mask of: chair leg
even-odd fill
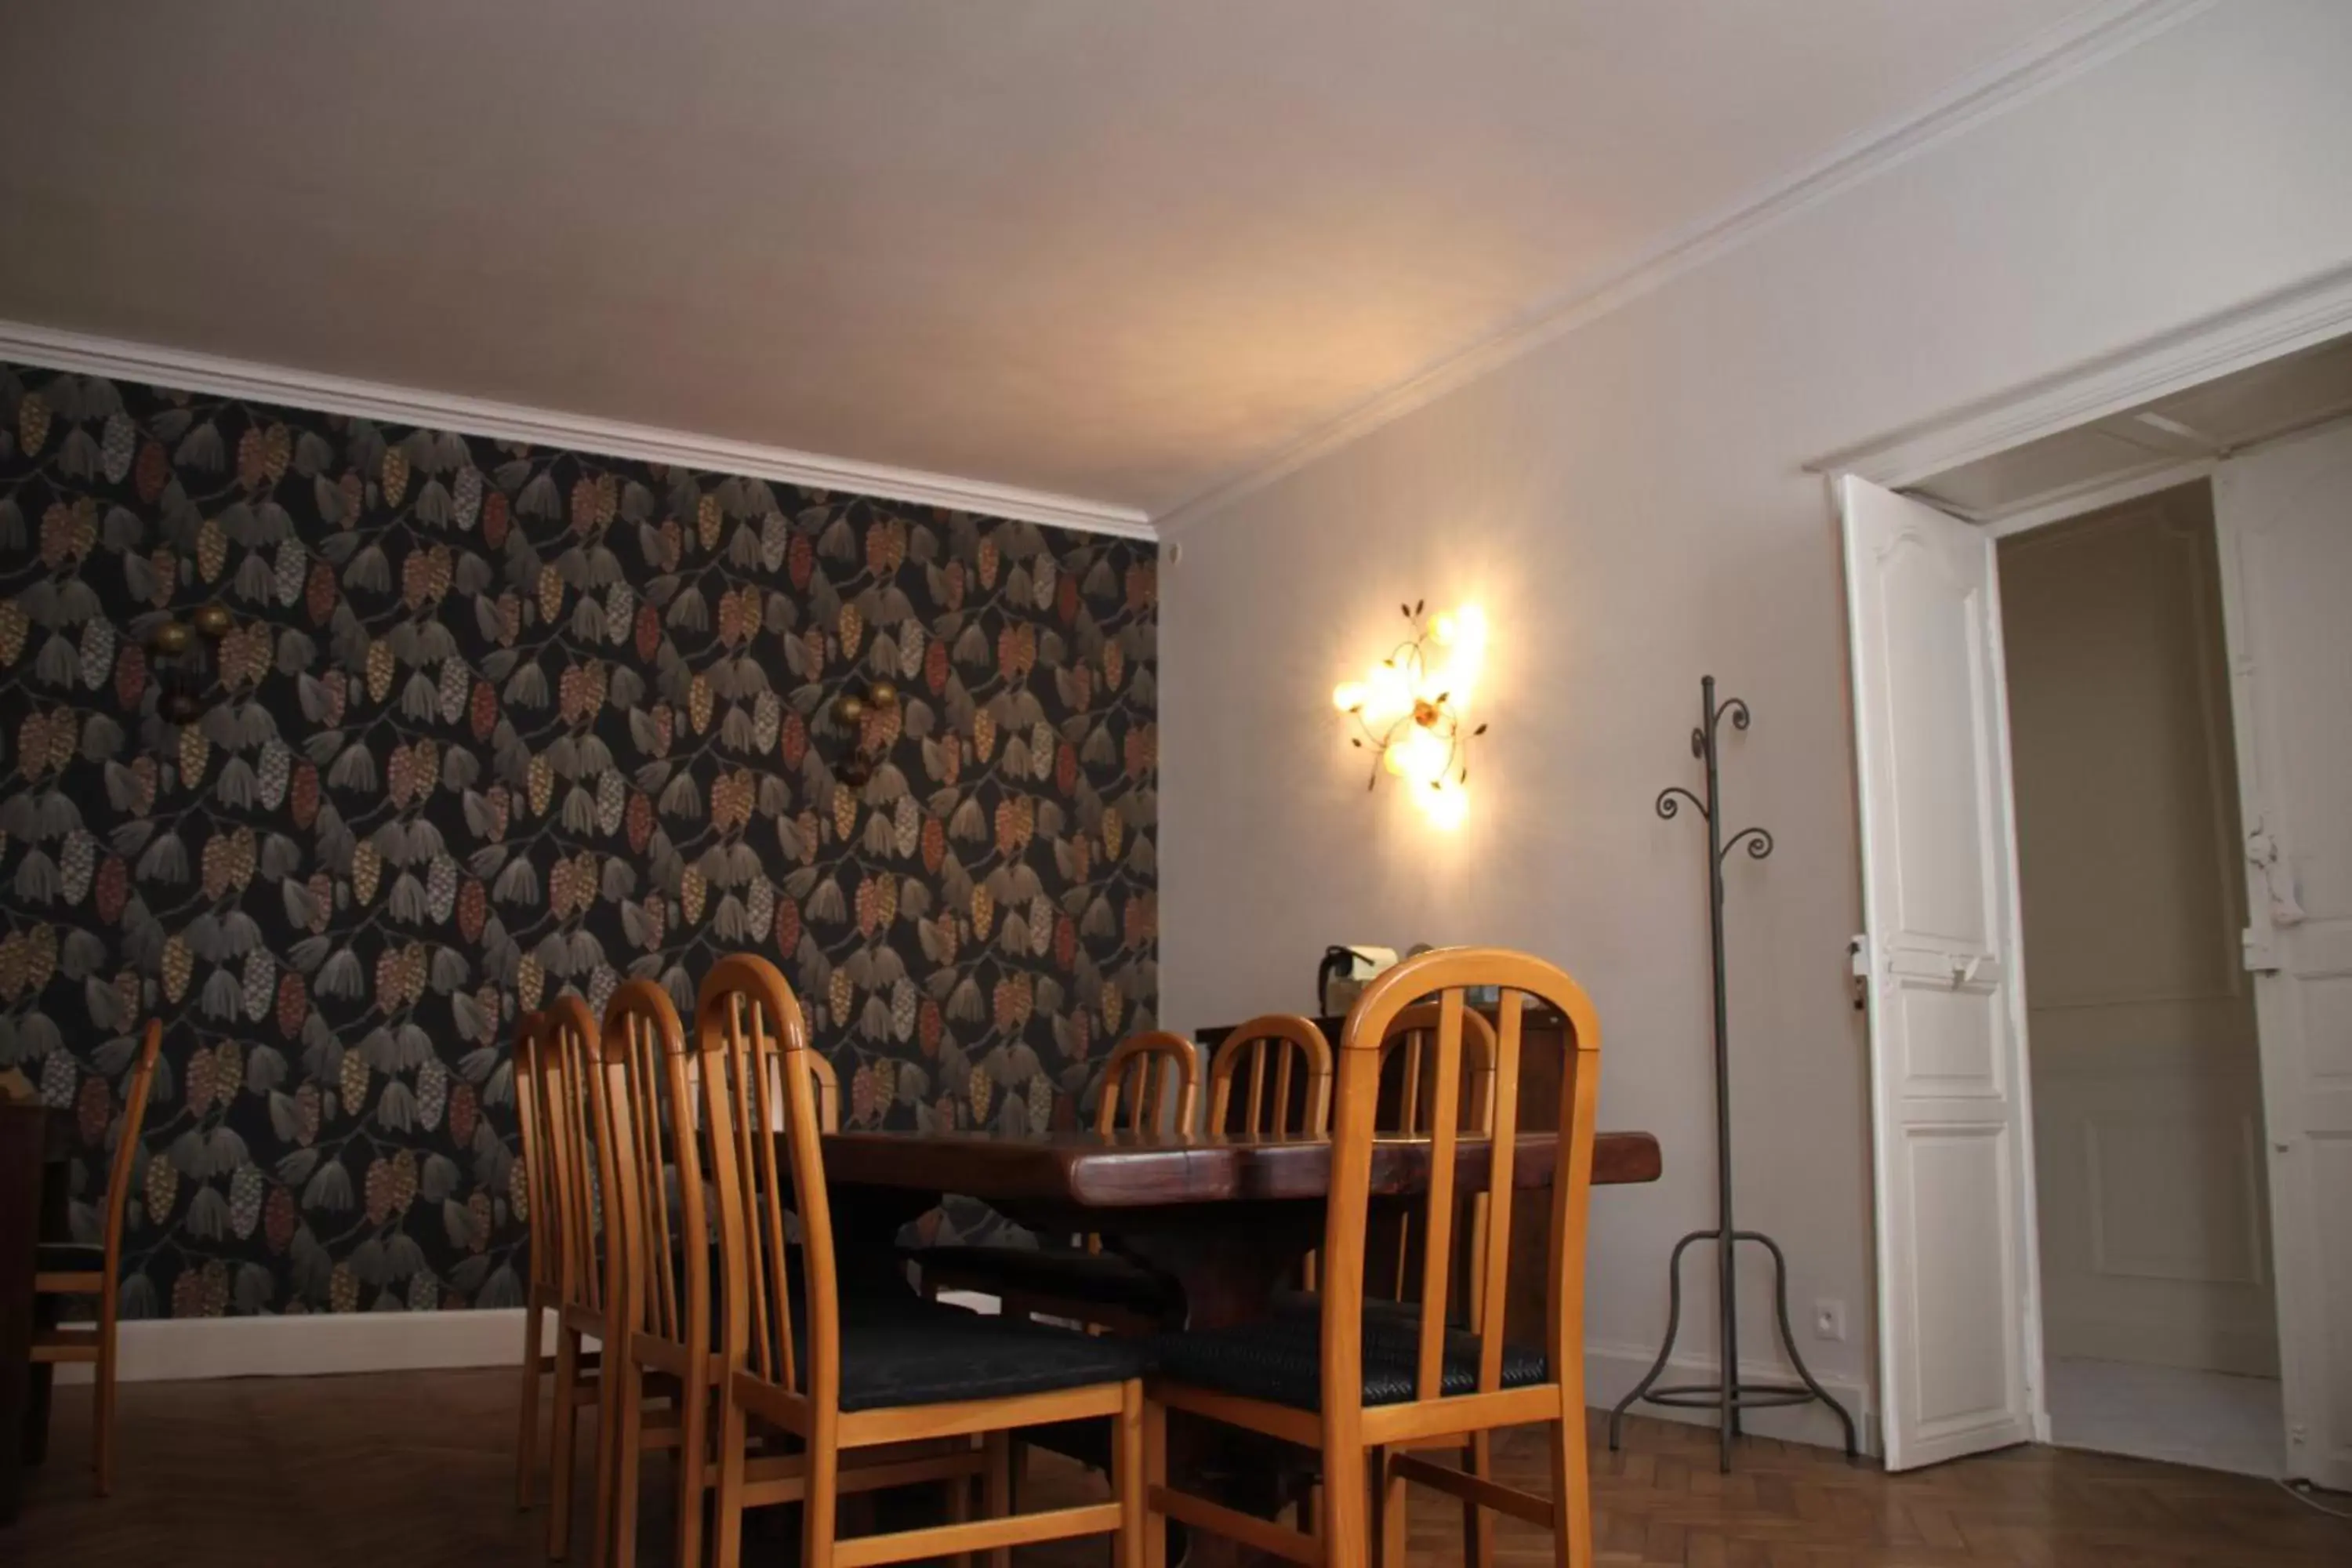
[[[613,1410],[609,1468],[600,1479],[600,1489],[609,1485],[609,1506],[600,1506],[599,1520],[610,1519],[610,1549],[596,1555],[613,1568],[635,1568],[639,1490],[642,1483],[643,1454],[641,1444],[644,1401],[643,1377],[633,1363],[612,1368],[614,1374],[607,1404]],[[681,1557],[681,1563],[690,1564],[693,1560]],[[689,1468],[681,1464],[681,1477]]]
[[[966,1523],[971,1519],[973,1498],[972,1479],[959,1475],[946,1482],[946,1505],[947,1521],[951,1524]],[[960,1552],[948,1560],[951,1568],[972,1568],[970,1552]],[[968,1446],[960,1440],[958,1447]]]
[[[113,1468],[113,1441],[117,1398],[117,1357],[118,1337],[113,1303],[110,1298],[101,1303],[94,1380],[93,1460],[95,1493],[101,1498],[110,1495]]]
[[[1003,1430],[986,1434],[983,1446],[985,1456],[985,1517],[1001,1520],[1012,1512],[1012,1443],[1010,1434]],[[1011,1568],[1010,1548],[995,1548],[987,1554],[987,1568]]]
[[[699,1568],[702,1545],[706,1468],[708,1460],[711,1391],[707,1385],[689,1381],[678,1399],[680,1431],[677,1475],[677,1568]],[[619,1568],[628,1568],[625,1558]]]
[[[712,1568],[738,1568],[740,1555],[746,1438],[746,1417],[740,1406],[723,1391],[719,1398],[718,1482],[712,1521]],[[698,1568],[698,1564],[683,1559],[677,1568]]]
[[[803,1544],[800,1568],[835,1568],[837,1521],[839,1447],[831,1430],[812,1433],[807,1447],[807,1464],[803,1511]]]
[[[1555,1504],[1554,1558],[1556,1568],[1586,1568],[1591,1562],[1591,1516],[1583,1410],[1579,1405],[1567,1411],[1562,1419],[1552,1423],[1551,1438],[1552,1478]]]
[[[1152,1488],[1165,1488],[1167,1481],[1166,1405],[1147,1399],[1143,1414],[1142,1432],[1145,1508],[1143,1521],[1143,1568],[1167,1568],[1167,1519],[1150,1501]]]
[[[537,1439],[540,1428],[540,1384],[544,1310],[535,1302],[527,1310],[520,1397],[520,1413],[517,1448],[517,1503],[519,1510],[528,1510],[534,1502]]]
[[[617,1505],[616,1478],[619,1462],[617,1435],[621,1390],[636,1376],[625,1358],[625,1349],[608,1342],[603,1344],[598,1389],[598,1413],[593,1477],[591,1568],[611,1568],[614,1518]]]
[[[1402,1475],[1393,1472],[1390,1464],[1391,1451],[1384,1447],[1373,1451],[1370,1481],[1379,1500],[1378,1559],[1381,1568],[1404,1568],[1407,1517],[1405,1484]]]
[[[1144,1537],[1147,1521],[1145,1504],[1146,1479],[1143,1395],[1140,1380],[1130,1379],[1124,1384],[1122,1407],[1115,1428],[1111,1459],[1112,1489],[1120,1507],[1120,1524],[1114,1554],[1117,1568],[1144,1568]]]
[[[1336,1568],[1347,1568],[1371,1561],[1372,1514],[1366,1455],[1360,1447],[1326,1453],[1324,1467],[1323,1508],[1324,1523],[1323,1561]]]
[[[553,1387],[553,1407],[550,1450],[550,1479],[547,1552],[551,1560],[562,1560],[568,1552],[572,1484],[576,1456],[577,1408],[573,1395],[580,1380],[581,1342],[578,1331],[559,1322]]]
[[[1465,1563],[1467,1568],[1492,1568],[1495,1539],[1493,1514],[1474,1500],[1463,1500]],[[1461,1455],[1464,1468],[1468,1474],[1492,1479],[1491,1434],[1484,1431],[1474,1434]]]

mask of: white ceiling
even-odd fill
[[[2022,522],[2055,517],[2112,499],[2117,489],[2173,482],[2189,469],[2263,443],[2352,415],[2352,338],[2341,338],[2231,374],[2110,416],[1939,473],[1907,488],[1911,492],[1970,521]]]
[[[1402,382],[1551,305],[1570,302],[1846,146],[1919,113],[1958,85],[2117,0],[1188,0],[1184,3],[621,0],[406,0],[396,5],[139,2],[14,7],[0,53],[0,96],[15,134],[0,162],[0,318],[1060,492],[1160,512],[1258,463]]]

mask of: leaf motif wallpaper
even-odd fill
[[[1156,989],[1155,560],[1150,543],[0,364],[0,1056],[77,1119],[73,1227],[91,1238],[137,1028],[161,1016],[166,1042],[130,1198],[122,1309],[131,1317],[520,1305],[528,1203],[516,1149],[509,1038],[518,1011],[574,988],[598,1009],[623,977],[654,977],[682,1006],[715,956],[748,948],[780,961],[845,1087],[849,1121],[907,1127],[1069,1125],[1110,1040],[1152,1023]],[[222,700],[184,728],[163,721],[145,641],[154,626],[216,602],[232,616],[215,659]],[[838,734],[832,700],[887,678],[904,696]],[[859,787],[839,774],[860,742],[878,760]],[[992,1223],[968,1205],[950,1229]]]

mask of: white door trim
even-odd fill
[[[1805,467],[1832,477],[1850,472],[1888,489],[1900,489],[1954,467],[1986,458],[2352,331],[2352,265],[2324,272],[2253,300],[2040,380],[1817,458]]]
[[[569,449],[947,508],[1094,532],[1149,540],[1158,537],[1145,513],[1136,509],[1014,486],[593,416],[329,374],[0,320],[0,360],[190,391]]]

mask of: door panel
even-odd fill
[[[1990,543],[1974,528],[1850,477],[1842,481],[1864,844],[1864,942],[1868,961],[1879,1289],[1879,1337],[1886,1465],[1896,1470],[2027,1440],[2032,1436],[2029,1304],[2033,1267],[2018,1198],[2030,1185],[2023,1086],[2017,1080],[2014,911],[1997,596]]]
[[[2215,479],[2248,856],[2248,952],[2256,965],[2268,1149],[2289,1472],[2336,1489],[2352,1489],[2352,427],[2336,426],[2225,463]]]

